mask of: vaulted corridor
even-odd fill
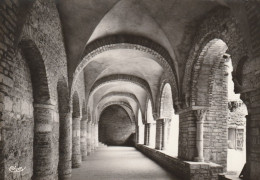
[[[153,180],[180,180],[165,170],[157,164],[138,151],[134,147],[115,146],[111,146],[107,147],[99,147],[95,153],[87,157],[86,161],[82,163],[82,167],[72,170],[72,180],[148,180],[146,179]]]
[[[226,180],[228,176],[250,180],[260,180],[260,2],[241,0],[0,0],[0,180],[69,180],[73,178],[89,176],[88,180],[105,179],[172,179],[171,175],[163,170],[156,162],[180,179],[187,180]],[[109,146],[130,146],[135,148],[112,147],[99,149],[100,142]]]

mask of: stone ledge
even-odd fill
[[[136,144],[136,148],[150,158],[154,160],[161,165],[166,168],[174,174],[183,179],[188,180],[217,180],[218,178],[218,174],[223,173],[223,167],[219,165],[214,163],[196,162],[188,161],[184,161],[175,157],[170,156],[166,154],[161,151],[139,144]]]

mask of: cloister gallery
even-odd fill
[[[92,172],[85,165],[95,168],[88,159],[97,155],[101,147],[108,150],[114,146],[133,147],[133,152],[140,152],[178,178],[188,180],[240,179],[260,180],[260,3],[256,1],[204,0],[72,0],[0,0],[0,180],[54,180],[77,179],[77,169],[87,174]],[[148,169],[147,178],[153,180],[153,169]],[[98,173],[103,173],[102,168],[96,167]],[[98,175],[94,178],[84,178],[91,180],[98,180]],[[101,164],[107,162],[100,157]],[[109,177],[102,179],[113,179],[112,173]],[[118,166],[127,166],[127,159],[125,163]],[[123,174],[124,179],[132,179]],[[143,179],[138,175],[134,179]],[[134,162],[128,170],[135,166]]]

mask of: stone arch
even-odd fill
[[[234,65],[232,56],[226,53],[227,49],[230,48],[227,43],[223,40],[218,38],[213,38],[208,41],[203,48],[194,64],[193,71],[191,75],[191,102],[192,108],[204,109],[208,109],[205,115],[205,121],[202,127],[205,127],[203,140],[206,142],[211,142],[213,144],[205,143],[203,151],[205,155],[204,157],[205,161],[211,161],[215,163],[221,164],[225,169],[227,165],[227,154],[223,153],[222,157],[215,153],[218,152],[224,152],[226,145],[226,137],[217,135],[212,135],[212,131],[221,131],[224,135],[226,132],[226,128],[222,128],[227,126],[228,111],[226,110],[228,102],[228,78],[227,63],[231,58]],[[224,145],[220,147],[213,145],[217,142],[222,142]],[[234,52],[231,48],[227,52]],[[218,141],[215,140],[217,136],[218,136]],[[234,70],[232,74],[236,74]],[[235,58],[239,58],[236,55]]]
[[[154,104],[152,96],[152,93],[149,85],[146,81],[141,78],[132,75],[120,74],[114,74],[116,75],[112,75],[104,77],[96,81],[91,88],[89,95],[89,97],[94,93],[95,89],[96,89],[101,86],[108,83],[116,81],[124,81],[136,84],[138,85],[146,91],[149,98],[150,99],[151,99],[153,111],[154,109]]]
[[[166,72],[166,69],[169,73],[169,80],[171,85],[175,92],[174,94],[179,94],[178,77],[177,71],[177,67],[175,67],[172,59],[168,52],[165,48],[149,39],[140,36],[132,35],[120,34],[122,35],[114,35],[101,38],[94,41],[87,45],[83,54],[82,60],[77,66],[74,73],[72,83],[73,88],[76,81],[77,77],[80,73],[93,58],[97,55],[110,50],[117,49],[129,49],[138,50],[149,54],[155,57],[155,61],[163,67]]]
[[[221,62],[223,63],[225,62],[225,58],[223,58],[227,49],[227,47],[226,43],[219,39],[214,39],[210,41],[209,41],[203,49],[194,66],[194,69],[192,73],[191,86],[191,102],[192,106],[204,106],[206,107],[211,105],[212,93],[213,83],[215,76],[215,72],[219,67]]]
[[[160,103],[160,118],[171,118],[172,114],[174,113],[172,97],[171,91],[171,87],[170,84],[166,83],[164,86],[163,90],[161,94]]]
[[[100,109],[98,115],[98,122],[101,114],[102,114],[103,110],[107,108],[109,106],[114,105],[118,105],[122,107],[128,114],[130,118],[131,122],[131,123],[135,123],[135,115],[133,110],[130,104],[126,102],[122,101],[113,101],[109,102],[103,105]]]
[[[179,99],[174,99],[174,95],[172,94],[173,92],[170,84],[168,79],[163,79],[165,80],[161,81],[160,88],[160,90],[159,90],[156,98],[156,102],[160,102],[156,104],[156,112],[157,116],[156,119],[159,118],[161,113],[160,113],[162,101],[162,98],[164,91],[165,93],[164,89],[166,85],[168,86],[169,84],[171,92],[167,92],[171,94],[171,98],[167,100],[172,101],[172,108],[174,109],[175,113],[179,111],[180,109],[181,111],[181,101],[180,103]]]
[[[19,47],[22,51],[22,54],[26,60],[29,66],[32,81],[34,102],[37,103],[44,103],[50,100],[50,95],[48,81],[45,65],[40,52],[36,45],[32,40],[28,39],[22,39],[19,43]]]
[[[142,109],[142,108],[139,101],[135,95],[131,93],[125,92],[112,92],[105,94],[100,100],[98,103],[102,101],[104,99],[108,97],[117,96],[129,97],[129,98],[133,99],[140,109]],[[144,112],[143,110],[142,112]]]
[[[222,39],[227,45],[229,49],[227,52],[231,55],[232,59],[232,64],[234,68],[234,74],[237,68],[238,62],[241,58],[247,56],[248,52],[247,46],[246,46],[236,22],[229,9],[223,7],[212,10],[207,18],[203,20],[195,37],[193,45],[190,51],[189,56],[186,62],[184,77],[183,76],[182,91],[183,98],[186,102],[186,106],[190,106],[191,98],[190,100],[191,92],[190,84],[192,84],[192,72],[197,59],[199,59],[200,55],[207,43],[214,39]],[[219,24],[216,27],[216,22]],[[233,77],[236,77],[235,73]]]
[[[163,121],[164,135],[163,150],[165,150],[170,154],[173,156],[178,156],[179,133],[179,116],[175,115],[175,111],[173,105],[172,96],[172,92],[171,87],[169,83],[165,83],[161,94],[160,103],[160,117]]]
[[[63,179],[68,178],[71,176],[71,152],[70,148],[71,144],[70,133],[70,124],[71,116],[69,102],[69,90],[68,85],[66,79],[62,75],[62,77],[58,79],[57,86],[57,99],[59,118],[59,154],[58,171],[58,175],[59,179]]]
[[[18,44],[18,46],[21,50],[22,55],[25,59],[29,67],[30,71],[33,90],[34,110],[34,129],[33,160],[33,177],[40,177],[45,176],[50,179],[54,174],[52,167],[53,166],[52,157],[53,146],[52,143],[52,127],[53,115],[55,108],[50,99],[50,94],[48,81],[46,71],[45,65],[40,52],[38,48],[34,42],[29,39],[22,39]]]

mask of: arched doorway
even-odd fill
[[[33,101],[34,123],[34,137],[28,138],[29,139],[33,139],[33,178],[43,178],[52,179],[56,173],[53,168],[55,165],[53,162],[54,152],[58,148],[54,147],[55,141],[52,130],[53,126],[53,116],[55,108],[50,99],[50,95],[45,65],[41,55],[41,53],[35,43],[31,40],[27,39],[24,39],[19,42],[19,46],[21,50],[22,55],[25,59],[28,66],[30,70],[31,80],[33,92]]]
[[[166,83],[164,86],[162,93],[160,105],[160,118],[163,118],[164,120],[165,137],[165,144],[164,151],[173,156],[178,156],[179,133],[179,116],[175,114],[173,107],[172,93],[170,84]]]
[[[235,170],[238,174],[242,170],[245,159],[245,147],[245,125],[242,129],[238,124],[245,124],[246,107],[243,104],[244,111],[244,115],[235,112],[237,105],[241,109],[243,102],[240,100],[239,95],[235,95],[234,90],[231,73],[232,69],[232,56],[226,53],[233,50],[229,50],[227,45],[223,40],[215,38],[208,42],[203,48],[194,66],[194,71],[192,75],[192,100],[193,105],[198,108],[202,108],[206,114],[204,122],[198,122],[203,124],[203,147],[204,161],[209,162],[213,162],[222,165],[224,169],[229,171],[230,169]],[[235,154],[240,154],[240,157]],[[239,163],[241,167],[238,167]],[[240,148],[240,152],[238,152]]]

